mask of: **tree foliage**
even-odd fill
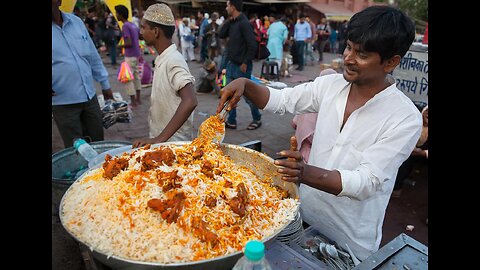
[[[428,0],[397,0],[397,7],[404,11],[410,16],[416,19],[424,21],[428,21]]]
[[[405,12],[411,17],[417,20],[420,20],[426,22],[428,21],[428,0],[373,0],[374,3],[379,3],[390,4],[399,8],[400,9]]]

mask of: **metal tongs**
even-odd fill
[[[227,110],[229,103],[230,100],[227,100],[224,104],[222,108],[222,109],[218,115],[219,119],[221,120],[225,120],[225,118],[227,114],[230,111],[228,110]]]

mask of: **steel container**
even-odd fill
[[[58,214],[59,204],[64,193],[76,179],[68,178],[64,175],[68,172],[74,172],[79,170],[82,166],[86,168],[89,167],[87,161],[78,153],[74,147],[70,147],[52,154],[52,214]],[[131,142],[125,141],[97,141],[90,143],[91,147],[98,152],[100,157],[102,153],[121,147],[131,145]]]

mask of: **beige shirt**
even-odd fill
[[[159,55],[156,57],[151,96],[151,104],[149,116],[149,138],[157,137],[163,130],[172,118],[181,101],[178,91],[189,83],[194,83],[195,79],[191,74],[184,58],[179,52],[175,44],[172,44]],[[188,119],[172,137],[167,141],[191,141],[193,137],[193,111]]]

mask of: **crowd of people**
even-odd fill
[[[322,224],[323,233],[332,240],[349,244],[360,259],[365,259],[379,248],[383,218],[400,166],[414,153],[428,154],[419,142],[422,132],[422,114],[414,105],[388,78],[412,43],[415,33],[414,23],[400,10],[386,6],[369,7],[354,15],[349,22],[345,21],[333,27],[324,17],[317,24],[304,14],[299,14],[298,18],[287,18],[279,14],[273,14],[260,18],[254,13],[249,20],[243,12],[243,0],[228,0],[225,7],[226,17],[201,11],[189,17],[175,16],[167,4],[153,4],[144,11],[134,10],[131,15],[125,6],[117,5],[114,11],[117,19],[106,9],[101,19],[95,16],[95,9],[89,9],[86,18],[78,13],[71,14],[60,11],[61,0],[52,0],[52,112],[65,146],[70,147],[75,138],[88,137],[93,141],[104,140],[101,113],[93,81],[100,82],[105,99],[113,99],[107,71],[98,53],[104,45],[109,53],[112,65],[116,65],[118,51],[123,50],[125,61],[132,67],[137,67],[141,51],[139,47],[140,38],[156,52],[150,101],[148,138],[136,138],[133,147],[169,141],[188,141],[193,139],[193,112],[197,105],[195,80],[188,67],[188,61],[202,61],[209,83],[201,86],[220,95],[218,113],[226,101],[230,100],[229,113],[225,123],[226,128],[237,129],[236,106],[242,96],[250,108],[252,120],[246,129],[253,130],[261,127],[261,110],[282,114],[289,112],[297,115],[314,113],[308,130],[299,139],[300,148],[308,138],[307,152],[301,149],[281,150],[280,155],[286,159],[275,160],[284,181],[299,182],[301,199],[312,203],[301,205],[302,218],[308,224]],[[266,58],[285,66],[285,58],[290,55],[300,72],[308,61],[313,62],[322,61],[327,43],[332,53],[343,53],[345,69],[342,74],[322,74],[313,81],[279,91],[250,81],[254,59]],[[125,85],[125,93],[132,99],[130,104],[133,108],[140,103],[140,76],[134,72],[132,81]],[[226,76],[222,93],[216,86],[217,76],[211,74]],[[297,136],[304,123],[296,117],[295,124]],[[268,56],[260,56],[262,45],[269,50]],[[196,60],[194,51],[197,47],[200,57]],[[424,116],[428,122],[428,107]]]
[[[315,22],[310,16],[302,14],[296,17],[286,15],[282,13],[273,13],[260,16],[256,13],[244,14],[249,17],[248,21],[252,27],[255,38],[256,47],[253,59],[265,59],[264,53],[267,48],[269,55],[267,60],[275,61],[278,65],[282,76],[291,76],[292,65],[297,65],[296,70],[302,71],[305,64],[313,65],[323,61],[323,51],[341,55],[345,47],[345,37],[347,21],[329,21],[324,17]],[[199,10],[195,13],[180,15],[174,13],[175,23],[175,31],[172,39],[187,62],[192,61],[199,61],[203,64],[208,59],[214,62],[218,76],[226,68],[227,40],[219,37],[220,30],[226,20],[231,16],[226,12]],[[104,52],[109,56],[112,67],[116,68],[118,64],[117,57],[122,54],[122,47],[117,44],[124,42],[122,30],[120,28],[119,21],[123,23],[122,19],[118,18],[116,10],[110,11],[106,5],[96,5],[82,9],[75,7],[73,14],[82,19],[95,46],[100,52]],[[145,11],[137,8],[133,8],[130,20],[123,20],[139,28],[140,21]],[[140,102],[136,91],[135,98],[131,100],[131,104],[134,108]],[[128,55],[134,49],[128,49]],[[134,89],[139,90],[136,83]],[[199,60],[194,56],[199,54]],[[130,89],[129,96],[133,96]]]

